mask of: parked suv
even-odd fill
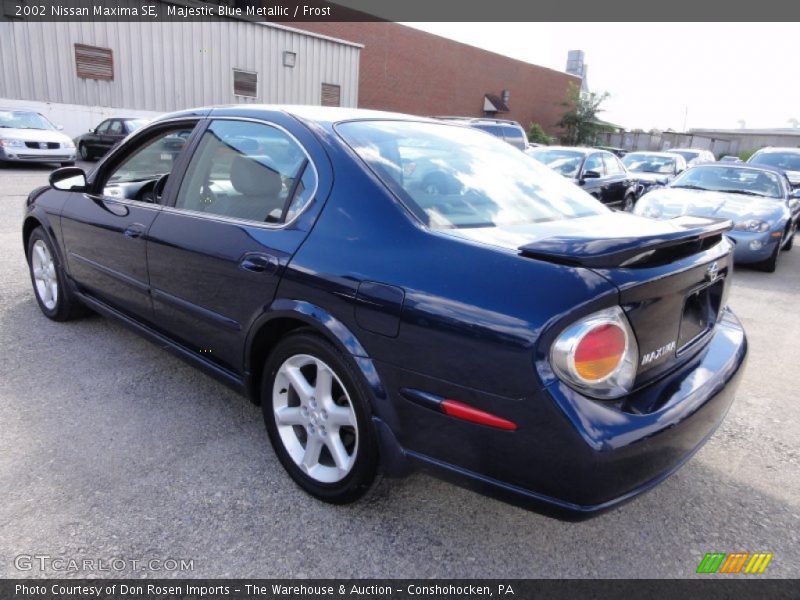
[[[528,145],[526,132],[517,121],[490,118],[448,117],[436,117],[436,118],[452,122],[460,122],[473,128],[485,131],[507,142],[513,146],[521,150],[525,150]]]
[[[796,148],[786,148],[768,147],[760,150],[753,154],[746,162],[755,165],[772,167],[783,171],[794,189],[800,187],[800,149]]]

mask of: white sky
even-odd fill
[[[770,127],[790,127],[789,118],[800,119],[800,50],[797,24],[721,23],[699,24],[667,23],[403,23],[410,26],[532,63],[564,71],[568,49],[584,49],[590,91],[610,93],[600,118],[631,128],[683,130],[685,113],[687,127],[738,128],[742,119],[747,128]]]

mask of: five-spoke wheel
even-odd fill
[[[282,464],[299,485],[316,497],[329,502],[340,503],[354,501],[368,491],[376,476],[378,461],[377,438],[371,419],[367,395],[357,373],[347,358],[325,339],[308,331],[292,333],[281,340],[267,359],[262,384],[261,400],[266,426],[273,446]]]

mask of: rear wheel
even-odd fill
[[[37,301],[42,312],[49,318],[56,321],[64,321],[76,318],[87,311],[66,284],[64,273],[57,256],[48,238],[40,226],[32,231],[28,243],[27,255],[32,283]]]
[[[378,452],[377,435],[372,424],[367,396],[354,369],[340,352],[325,340],[311,333],[302,332],[289,335],[278,344],[267,360],[261,391],[261,404],[266,427],[272,444],[281,463],[298,485],[316,498],[330,503],[341,504],[357,500],[369,490],[375,479],[378,467]]]

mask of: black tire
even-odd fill
[[[776,246],[773,252],[768,259],[753,265],[755,269],[765,272],[772,273],[776,271],[779,255],[781,250],[781,246],[780,241]]]
[[[635,204],[635,198],[633,194],[629,194],[625,196],[621,209],[626,212],[632,212]]]
[[[791,226],[788,233],[789,237],[782,249],[784,251],[788,251],[792,250],[794,238],[796,231]]]
[[[75,165],[75,162],[73,161],[67,161],[69,162],[64,162],[60,163],[61,167],[70,167]]]
[[[80,317],[89,312],[68,286],[66,280],[62,266],[50,240],[41,227],[37,227],[32,232],[28,241],[27,252],[27,259],[35,298],[43,314],[50,319],[56,321],[66,321]],[[57,291],[54,305],[47,307],[37,288],[37,283],[34,275],[33,256],[36,244],[40,241],[46,246],[54,264],[55,278],[57,285]]]
[[[356,501],[369,491],[376,481],[379,463],[379,456],[377,434],[372,423],[367,391],[351,361],[325,339],[308,330],[289,334],[278,343],[267,359],[261,384],[261,405],[267,431],[273,447],[280,462],[292,478],[302,489],[318,499],[333,504],[344,504]],[[273,389],[279,369],[287,360],[306,355],[322,361],[332,370],[338,380],[332,386],[343,388],[355,413],[357,428],[357,443],[353,449],[353,463],[345,477],[332,483],[322,482],[306,473],[293,459],[278,430],[273,404]],[[297,425],[290,428],[305,436],[305,448],[311,434],[308,427]],[[319,462],[332,455],[325,445],[319,456]]]
[[[81,160],[86,161],[90,161],[94,160],[94,156],[88,148],[84,143],[80,143],[78,149]]]

